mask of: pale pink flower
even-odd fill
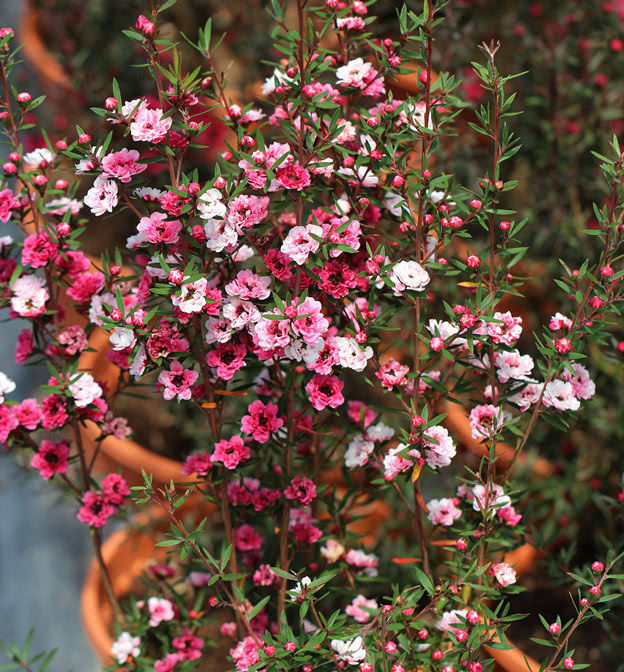
[[[494,562],[488,570],[488,573],[494,577],[501,587],[505,587],[516,583],[516,571],[508,564],[504,562]]]
[[[225,286],[225,290],[228,295],[238,297],[245,300],[254,299],[264,300],[270,295],[271,276],[261,276],[248,269],[243,269],[237,273],[236,277],[229,283]]]
[[[400,294],[407,290],[419,292],[423,291],[430,281],[430,277],[428,273],[418,262],[409,260],[402,260],[393,266],[389,278],[394,287],[395,294]]]
[[[13,283],[11,305],[12,310],[22,317],[35,317],[45,312],[45,304],[49,298],[49,294],[47,289],[45,279],[32,275],[28,275],[19,278]]]
[[[374,443],[366,438],[361,434],[356,434],[349,444],[344,456],[345,466],[350,469],[364,466],[368,463],[370,455],[373,453],[375,447]]]
[[[206,304],[206,297],[207,279],[203,277],[194,282],[186,282],[181,286],[180,295],[175,294],[171,296],[171,300],[174,306],[184,313],[196,313],[201,311]]]
[[[456,633],[465,627],[464,621],[460,620],[465,618],[469,610],[450,610],[452,611],[443,612],[442,617],[436,623],[436,627],[443,632],[451,632]]]
[[[479,405],[472,409],[469,416],[469,420],[471,427],[473,439],[486,439],[493,435],[503,425],[503,417],[502,408],[488,404],[486,405]]]
[[[329,327],[329,322],[324,316],[322,312],[322,304],[315,299],[308,297],[301,302],[296,298],[286,309],[286,314],[292,318],[291,323],[292,332],[301,337],[306,344],[313,345],[318,342],[327,331]]]
[[[557,379],[546,384],[542,400],[543,406],[552,407],[558,410],[565,411],[569,410],[574,411],[578,410],[580,406],[580,402],[575,393],[575,389],[571,382],[564,381],[564,380]]]
[[[157,627],[162,622],[173,620],[175,618],[175,614],[172,603],[168,599],[152,596],[147,600],[147,605],[150,616],[149,623],[151,627]]]
[[[596,389],[595,383],[592,380],[587,369],[582,365],[578,363],[574,363],[570,365],[574,371],[573,375],[566,367],[561,374],[564,381],[568,382],[572,385],[575,394],[579,399],[588,400],[594,396]]]
[[[552,330],[568,329],[569,330],[572,326],[572,320],[568,317],[558,312],[550,318],[549,328]]]
[[[494,357],[498,380],[502,383],[507,383],[510,379],[517,380],[526,380],[531,373],[534,367],[534,361],[530,355],[521,355],[517,349],[510,352],[505,351],[497,352]]]
[[[92,213],[97,216],[103,215],[107,212],[112,212],[118,203],[118,185],[114,180],[108,178],[103,175],[99,175],[95,180],[93,185],[88,191],[83,200],[86,205],[90,208]]]
[[[435,525],[451,526],[454,522],[456,520],[461,517],[462,512],[455,504],[454,500],[449,498],[445,498],[441,499],[434,499],[427,502],[427,507],[429,511],[428,516],[429,520]]]
[[[404,452],[407,447],[404,443],[399,443],[398,445],[390,449],[383,459],[384,475],[385,480],[390,481],[394,479],[398,474],[411,468],[414,466],[415,462],[398,454]],[[416,450],[410,450],[409,455],[416,457],[420,457],[420,453]]]
[[[368,599],[359,593],[352,601],[352,603],[345,608],[345,613],[355,619],[359,623],[365,623],[369,621],[371,617],[371,613],[365,609],[374,610],[378,610],[378,603],[373,599]]]
[[[428,464],[432,469],[448,466],[456,453],[456,447],[448,432],[444,427],[439,425],[428,428],[426,431],[423,443],[425,447],[425,456]],[[434,439],[438,443],[433,443]],[[432,440],[428,440],[429,436]]]
[[[493,316],[496,320],[501,320],[498,322],[487,322],[487,333],[492,339],[494,343],[501,344],[512,345],[520,336],[522,332],[522,318],[513,316],[508,310],[506,313],[495,312]]]
[[[535,404],[538,400],[542,391],[543,383],[538,383],[534,381],[530,381],[523,389],[509,396],[508,401],[517,405],[524,413],[531,405]]]
[[[140,637],[133,637],[127,632],[121,632],[119,636],[112,645],[111,652],[114,657],[116,657],[118,663],[122,665],[127,661],[129,657],[135,658],[140,655],[140,645],[141,641]]]
[[[81,409],[93,403],[94,400],[102,396],[103,392],[102,388],[95,381],[91,374],[83,372],[68,386],[68,388],[73,397],[75,405]]]
[[[305,226],[294,226],[288,233],[281,246],[280,251],[290,257],[293,261],[299,265],[305,264],[310,254],[315,253],[319,248],[320,242],[316,239],[322,239],[322,229],[319,225],[309,224]]]
[[[163,118],[163,110],[159,108],[154,109],[150,109],[146,107],[140,107],[135,113],[130,124],[130,131],[134,141],[140,141],[151,142],[156,144],[162,142],[165,138],[172,124],[172,117]]]
[[[130,150],[124,148],[120,150],[106,155],[101,160],[101,165],[104,173],[110,177],[118,179],[123,183],[128,183],[134,175],[140,174],[148,168],[147,164],[138,163],[139,156],[139,152],[135,150]]]

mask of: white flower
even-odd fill
[[[261,91],[263,96],[266,96],[274,92],[276,88],[280,85],[288,84],[293,81],[285,75],[286,74],[276,68],[271,76],[265,79]]]
[[[361,57],[350,61],[336,70],[337,83],[344,85],[353,86],[360,88],[365,88],[367,77],[371,74],[372,64],[364,61]]]
[[[295,588],[290,591],[292,594],[291,599],[295,600],[302,595],[307,592],[312,580],[309,576],[303,576],[301,581],[296,584]]]
[[[575,411],[580,407],[580,401],[576,396],[572,383],[557,379],[550,382],[546,385],[542,399],[542,403],[548,407],[552,407],[564,411],[568,410]]]
[[[222,194],[217,188],[210,188],[198,198],[197,209],[201,218],[206,219],[224,218],[228,209],[222,201]]]
[[[207,278],[201,278],[193,283],[186,283],[181,286],[181,294],[178,296],[174,294],[171,298],[173,305],[177,307],[184,313],[193,313],[200,312],[206,304],[206,296]]]
[[[370,454],[374,451],[374,443],[366,438],[361,434],[356,434],[350,443],[344,457],[346,467],[350,469],[365,466],[368,462]]]
[[[85,204],[89,207],[94,215],[100,216],[108,212],[112,212],[114,208],[118,203],[118,187],[115,180],[105,178],[102,174],[95,179],[92,189],[89,189],[83,200]]]
[[[23,155],[23,163],[39,167],[43,167],[53,162],[55,156],[48,148],[39,148],[27,153]]]
[[[366,434],[369,439],[373,441],[379,441],[381,442],[390,440],[395,434],[395,430],[382,422],[379,422],[367,428]]]
[[[136,338],[132,329],[121,327],[116,327],[111,334],[109,340],[114,350],[118,351],[133,347],[136,342]]]
[[[337,347],[340,366],[360,372],[366,368],[369,359],[374,355],[371,347],[367,347],[363,350],[354,338],[348,337],[336,337],[334,341]]]
[[[134,376],[135,380],[138,380],[143,373],[145,369],[147,358],[146,350],[144,345],[140,344],[136,353],[130,365],[129,369],[129,373]]]
[[[355,665],[361,662],[366,656],[366,650],[363,644],[363,639],[360,635],[351,640],[331,640],[330,644],[336,653],[338,658],[350,664]]]
[[[140,655],[140,645],[141,641],[140,637],[132,637],[130,633],[123,631],[112,645],[111,651],[112,655],[116,657],[119,664],[124,664],[131,655],[134,659]]]
[[[97,398],[101,397],[103,393],[102,388],[98,385],[90,374],[86,373],[81,373],[79,378],[69,385],[69,390],[73,396],[75,405],[80,408],[86,407],[90,404]]]
[[[427,271],[416,261],[403,260],[394,265],[390,274],[390,279],[395,288],[395,294],[399,294],[406,290],[422,292],[430,281],[430,277]]]
[[[5,395],[10,393],[15,390],[16,384],[4,373],[0,371],[0,403],[3,403]]]

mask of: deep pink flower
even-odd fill
[[[303,478],[298,476],[293,479],[289,485],[284,491],[284,495],[286,499],[299,501],[298,502],[303,505],[308,505],[316,496],[316,487],[313,481],[307,478]]]
[[[0,444],[5,444],[11,432],[18,427],[19,423],[14,411],[14,407],[4,404],[0,404]]]
[[[15,350],[15,361],[20,364],[26,362],[33,350],[34,344],[31,329],[23,329],[18,336],[18,341]]]
[[[4,189],[0,191],[0,221],[6,223],[10,218],[14,210],[20,207],[20,201],[15,196],[13,192],[9,189]]]
[[[204,640],[198,636],[193,636],[188,628],[185,628],[182,636],[176,637],[172,640],[172,644],[178,651],[179,661],[189,660],[197,660],[201,655],[201,650],[204,645]]]
[[[242,417],[241,422],[241,431],[246,434],[251,434],[255,440],[261,443],[265,443],[270,437],[271,433],[275,432],[284,425],[284,420],[277,415],[278,409],[276,405],[271,403],[265,405],[261,400],[256,400],[249,405],[248,410],[249,414]]]
[[[221,379],[226,381],[231,380],[239,369],[246,366],[245,359],[247,352],[246,347],[241,343],[231,342],[219,344],[216,348],[207,353],[206,358],[206,363],[211,367],[216,369],[216,375]]]
[[[262,547],[263,539],[261,535],[255,532],[254,528],[248,524],[243,524],[235,529],[235,544],[238,551],[247,551],[258,550]]]
[[[52,395],[42,400],[42,425],[44,429],[50,431],[64,426],[68,419],[67,409],[66,407],[68,401],[66,397],[58,395]]]
[[[206,452],[195,454],[187,457],[181,474],[188,475],[196,474],[203,476],[207,475],[212,466],[211,455]]]
[[[57,441],[43,440],[39,448],[38,452],[34,454],[31,460],[31,466],[39,470],[41,475],[44,480],[49,480],[56,473],[65,474],[68,469],[68,459],[70,451],[69,442],[66,440]]]
[[[342,394],[342,390],[345,383],[333,375],[325,375],[315,374],[308,383],[305,388],[309,395],[309,400],[317,411],[320,411],[327,407],[336,408],[345,402]]]
[[[43,231],[40,233],[34,233],[28,236],[24,241],[24,247],[22,253],[22,263],[33,268],[41,268],[52,262],[58,256],[58,249],[56,244],[52,242],[47,232]]]
[[[216,443],[214,451],[211,457],[211,462],[222,462],[225,467],[229,469],[235,469],[241,461],[249,459],[250,455],[249,447],[245,444],[240,436],[236,435],[229,440],[222,440]]]
[[[89,490],[83,496],[82,501],[83,505],[80,509],[77,515],[78,520],[92,527],[98,528],[105,525],[109,517],[115,514],[117,509],[102,492],[96,492]]]
[[[20,426],[28,430],[35,430],[38,426],[42,417],[42,411],[38,404],[37,400],[33,398],[23,399],[21,403],[14,407],[14,410]]]
[[[67,295],[78,303],[84,304],[90,302],[92,296],[101,291],[105,283],[105,276],[101,273],[97,271],[95,272],[88,272],[82,273],[72,280],[70,288],[67,291]]]
[[[125,479],[120,475],[116,473],[111,473],[102,480],[102,487],[104,495],[111,504],[118,506],[122,504],[125,498],[131,494]]]
[[[181,220],[167,220],[167,214],[159,212],[154,212],[148,217],[142,217],[137,227],[138,230],[148,242],[155,244],[163,243],[170,244],[176,243],[179,239],[179,235],[182,228]]]

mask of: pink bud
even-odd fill
[[[67,236],[71,232],[71,228],[69,224],[66,222],[61,222],[57,227],[57,231],[60,236]]]
[[[110,266],[110,274],[114,276],[119,275],[121,271],[121,267],[116,264],[114,264]]]
[[[291,641],[289,641],[285,643],[284,647],[286,651],[293,651],[296,649],[296,645],[295,642]]]
[[[430,349],[436,352],[442,350],[444,347],[444,341],[441,337],[435,336],[430,340],[430,341],[429,345]]]
[[[482,202],[478,199],[472,199],[469,204],[471,208],[476,209],[480,209],[482,205]]]
[[[84,144],[90,142],[91,138],[90,134],[84,133],[83,133],[78,136],[78,143],[80,144]]]
[[[366,332],[362,331],[360,331],[356,333],[355,338],[356,342],[360,343],[361,344],[365,343],[367,340],[367,336]]]
[[[15,174],[18,170],[16,165],[9,161],[3,164],[3,171],[8,174]]]
[[[359,668],[361,672],[374,672],[374,668],[372,664],[368,662],[365,662],[360,664]]]
[[[200,190],[201,188],[199,184],[195,182],[191,182],[188,186],[188,194],[192,196],[196,195]]]
[[[172,269],[168,275],[168,280],[173,284],[178,284],[182,282],[184,278],[183,272],[178,269]]]
[[[568,669],[572,669],[574,666],[574,662],[573,658],[569,657],[567,657],[563,659],[563,664],[564,668]]]
[[[600,270],[601,274],[605,277],[610,277],[612,276],[614,272],[613,268],[609,265],[604,265]]]
[[[438,660],[442,659],[443,655],[442,651],[438,649],[435,649],[431,654],[431,658],[434,660]]]
[[[552,634],[557,634],[559,633],[561,629],[561,625],[559,623],[555,622],[549,625],[549,632]]]
[[[395,175],[392,181],[392,186],[396,188],[400,188],[404,185],[405,181],[404,177],[403,177],[399,175]]]
[[[67,149],[68,145],[66,141],[64,140],[60,140],[56,142],[55,145],[58,149],[62,151]]]
[[[46,176],[42,175],[37,175],[33,178],[33,182],[38,186],[43,186],[48,183],[48,179]]]
[[[8,158],[12,161],[16,162],[21,160],[21,155],[17,152],[11,152],[8,156]]]
[[[467,265],[471,268],[477,268],[480,266],[481,262],[480,258],[478,256],[474,255],[469,255],[466,261]]]
[[[268,656],[274,656],[276,652],[276,650],[274,646],[270,645],[267,645],[263,647],[263,652]]]
[[[427,629],[423,628],[417,632],[417,637],[418,635],[419,639],[424,640],[428,638],[428,633]]]
[[[479,622],[480,618],[478,613],[474,610],[473,611],[472,609],[467,612],[466,616],[466,620],[473,625]]]
[[[503,231],[508,231],[510,228],[510,223],[507,221],[501,221],[499,224],[499,229]]]
[[[122,311],[118,308],[116,308],[111,311],[111,315],[110,316],[112,320],[117,321],[121,320],[123,316]]]
[[[555,340],[555,348],[559,354],[564,354],[571,351],[572,347],[571,340],[565,337]]]
[[[424,70],[420,72],[419,77],[419,81],[424,84],[425,83],[428,81],[428,74],[426,70]]]
[[[21,103],[25,103],[30,101],[32,98],[31,94],[27,92],[20,92],[17,96],[17,101]]]
[[[394,665],[391,667],[392,672],[404,672],[405,670],[404,666],[398,663]]]
[[[396,643],[394,641],[390,640],[390,641],[386,642],[384,647],[386,652],[390,654],[395,653],[397,649]]]
[[[56,180],[54,185],[55,189],[63,190],[67,188],[69,185],[68,181],[64,179],[59,179],[57,180]]]
[[[601,593],[601,588],[598,586],[592,586],[589,590],[590,594],[595,595],[600,595]]]
[[[105,108],[108,110],[113,110],[117,108],[118,104],[118,100],[114,97],[107,97],[105,101]]]
[[[430,179],[432,175],[431,171],[427,169],[426,169],[422,171],[422,177],[426,180]]]
[[[376,117],[370,117],[366,119],[366,123],[371,127],[375,127],[379,125],[379,119]]]
[[[591,569],[595,572],[602,572],[604,569],[604,564],[600,561],[594,561],[591,566]]]
[[[455,543],[457,549],[460,550],[466,550],[468,545],[466,539],[464,538],[458,538]]]

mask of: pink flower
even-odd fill
[[[235,529],[235,544],[238,551],[247,551],[258,550],[262,548],[263,539],[261,535],[255,532],[254,528],[248,524],[243,524]]]
[[[503,414],[501,409],[490,404],[477,406],[470,411],[469,420],[472,431],[472,438],[477,439],[487,439],[497,431],[503,425]]]
[[[378,610],[378,603],[373,599],[368,599],[359,593],[352,601],[352,603],[345,608],[345,613],[351,616],[359,623],[365,623],[369,621],[371,617],[371,612],[364,609],[373,610]]]
[[[73,299],[78,303],[85,304],[90,302],[92,297],[103,289],[105,282],[105,278],[103,274],[98,271],[82,273],[72,280],[70,288],[66,292],[69,297]]]
[[[47,232],[44,231],[40,233],[34,233],[28,236],[24,241],[24,247],[22,253],[22,263],[33,268],[41,268],[52,262],[58,256],[58,249],[56,244],[51,241]]]
[[[183,313],[187,314],[200,312],[206,304],[206,297],[207,279],[203,277],[193,282],[185,282],[181,287],[180,294],[171,296],[171,300],[174,306]]]
[[[164,400],[170,400],[176,397],[181,400],[190,400],[192,392],[191,388],[199,376],[197,372],[190,369],[184,369],[179,361],[173,361],[169,371],[161,371],[158,379],[158,383],[165,388],[163,394]]]
[[[237,646],[230,650],[230,654],[234,660],[237,672],[247,672],[248,668],[258,663],[260,659],[258,651],[258,645],[255,638],[248,636],[243,641],[238,642]]]
[[[229,202],[226,218],[228,224],[234,228],[237,233],[241,233],[243,228],[250,228],[264,221],[268,215],[268,210],[269,198],[264,196],[260,197],[242,194],[236,197]]]
[[[89,490],[83,496],[82,501],[83,505],[80,509],[77,515],[78,520],[92,527],[98,528],[105,525],[109,517],[115,514],[117,510],[115,506],[109,502],[106,496],[100,492],[96,492]]]
[[[574,362],[571,366],[574,372],[574,375],[566,368],[563,370],[562,375],[563,380],[570,383],[574,390],[575,395],[580,399],[587,400],[593,397],[596,389],[595,384],[592,380],[586,368],[582,365]]]
[[[432,469],[448,466],[456,453],[456,447],[451,438],[447,430],[443,427],[438,425],[428,428],[423,441],[427,463]]]
[[[369,406],[360,401],[354,401],[352,400],[347,403],[349,417],[355,422],[359,424],[363,422],[365,429],[375,420],[376,414]]]
[[[303,167],[295,163],[291,163],[287,165],[280,165],[277,169],[276,173],[277,181],[282,188],[300,191],[309,186],[311,182],[310,177],[310,173]]]
[[[286,315],[291,318],[291,327],[293,332],[302,338],[305,343],[309,345],[314,345],[326,334],[329,327],[329,322],[322,312],[322,304],[309,296],[302,301],[295,299],[286,309]]]
[[[240,462],[250,458],[250,454],[249,447],[245,444],[240,436],[236,435],[229,440],[222,440],[216,443],[213,453],[211,457],[211,462],[222,462],[225,467],[231,470],[236,468]]]
[[[14,412],[14,407],[3,404],[0,404],[0,445],[6,443],[11,432],[17,428],[19,424],[18,420]]]
[[[278,575],[274,573],[270,566],[266,564],[261,564],[258,568],[253,575],[253,579],[254,585],[259,586],[270,586],[279,579]]]
[[[245,357],[247,353],[246,347],[241,343],[231,342],[220,344],[206,355],[206,363],[211,367],[216,369],[216,375],[223,380],[231,380],[239,369],[245,366]]]
[[[21,403],[14,407],[14,410],[20,426],[31,431],[36,429],[41,421],[42,413],[41,409],[38,404],[37,400],[33,398],[24,399]]]
[[[290,229],[279,250],[299,265],[305,264],[310,254],[315,253],[319,248],[319,239],[323,238],[322,228],[318,225],[312,224],[305,226],[296,226]]]
[[[108,178],[103,175],[99,175],[95,180],[93,185],[88,191],[84,198],[84,202],[91,210],[94,215],[99,216],[103,215],[107,212],[112,212],[118,203],[118,184],[113,180]]]
[[[295,500],[304,506],[310,504],[312,500],[316,497],[316,487],[313,481],[307,478],[303,478],[298,476],[293,479],[289,485],[284,491],[285,498],[289,500]]]
[[[188,628],[184,628],[182,636],[176,637],[172,640],[172,644],[178,651],[178,656],[180,661],[191,660],[195,660],[201,657],[201,650],[204,645],[204,640],[198,636],[193,636]]]
[[[70,451],[69,442],[66,440],[57,441],[43,440],[39,448],[38,452],[34,454],[31,460],[31,466],[39,470],[41,477],[45,480],[49,480],[56,473],[65,474],[68,469],[68,459]]]
[[[273,319],[262,318],[255,324],[252,336],[255,344],[264,350],[269,351],[287,346],[291,341],[289,320],[285,319]],[[276,308],[275,313],[279,314]]]
[[[248,410],[249,414],[242,417],[241,422],[241,431],[246,434],[251,434],[256,441],[263,443],[269,440],[271,433],[274,433],[284,425],[284,420],[277,415],[278,409],[276,405],[272,403],[264,404],[261,400],[256,400],[249,405]]]
[[[342,394],[342,390],[344,386],[344,382],[338,379],[336,376],[315,374],[305,387],[306,391],[309,395],[309,399],[315,409],[320,411],[327,407],[336,408],[345,402]]]
[[[116,473],[111,473],[102,480],[102,487],[104,495],[111,504],[118,506],[122,504],[125,498],[131,494],[125,479],[120,475]]]
[[[100,427],[104,435],[111,435],[120,440],[128,437],[132,432],[131,428],[130,428],[126,419],[122,417],[115,417],[110,411],[105,414],[104,419]]]
[[[65,354],[71,356],[83,351],[87,346],[87,338],[84,329],[78,325],[71,325],[59,334],[57,338],[58,342],[65,347],[64,348]]]
[[[408,447],[404,444],[400,443],[398,445],[390,449],[384,458],[383,462],[384,470],[384,476],[385,480],[390,481],[394,479],[398,474],[411,468],[414,466],[414,462],[405,458],[401,455],[398,454],[402,452]],[[415,457],[420,457],[420,453],[416,450],[413,450],[408,453]]]
[[[154,672],[173,672],[175,666],[180,660],[178,653],[167,653],[165,658],[160,660],[156,660],[154,664]]]
[[[119,151],[105,155],[101,160],[101,165],[104,173],[110,177],[119,179],[123,183],[127,183],[131,181],[132,176],[142,173],[149,166],[136,162],[139,158],[139,152],[135,150],[130,150],[124,148]]]
[[[176,243],[179,239],[179,235],[182,228],[182,223],[178,220],[167,220],[167,214],[159,212],[154,212],[148,217],[142,217],[137,227],[138,230],[148,242],[155,244],[163,243],[170,244]]]
[[[42,425],[44,429],[48,431],[60,428],[64,426],[68,419],[67,408],[66,410],[67,398],[59,395],[51,395],[42,401]]]
[[[467,610],[452,610],[443,613],[441,618],[436,623],[436,627],[443,632],[451,632],[456,633],[465,626],[461,619],[465,619],[468,612]],[[461,626],[459,628],[455,627],[457,625]]]
[[[534,366],[534,362],[530,355],[521,355],[517,349],[510,352],[505,351],[497,352],[494,357],[498,380],[502,383],[507,383],[510,379],[517,380],[526,380],[532,371]]]
[[[516,572],[509,564],[502,562],[494,562],[488,570],[488,573],[495,578],[499,585],[503,587],[514,584],[516,581]]]
[[[15,350],[15,361],[20,364],[26,362],[33,350],[34,344],[31,329],[23,329],[18,336],[18,341]]]
[[[206,476],[211,468],[212,464],[209,453],[204,452],[191,455],[186,458],[182,472],[185,475],[191,475],[196,473],[201,476]]]
[[[11,301],[11,308],[19,315],[23,317],[36,317],[45,312],[45,304],[49,298],[49,294],[47,289],[45,279],[32,275],[29,275],[18,278],[14,283],[12,288],[13,294]]]
[[[163,118],[163,110],[159,108],[153,109],[139,106],[139,108],[135,113],[130,125],[131,136],[134,141],[140,141],[151,142],[156,144],[162,142],[165,138],[172,124],[172,117]]]
[[[152,627],[156,627],[162,622],[173,620],[175,615],[172,603],[168,599],[152,596],[147,600],[147,605],[150,616],[149,625]]]
[[[391,359],[380,366],[379,370],[376,372],[376,376],[380,379],[384,388],[391,390],[396,386],[401,386],[407,384],[406,376],[409,372],[409,367],[405,365],[402,365],[394,359]]]
[[[462,514],[461,510],[455,506],[454,500],[449,498],[444,498],[439,500],[434,499],[429,501],[427,504],[427,508],[429,509],[428,518],[434,525],[438,525],[451,526]]]
[[[20,207],[20,201],[15,196],[13,192],[9,189],[4,189],[0,191],[0,221],[6,223],[10,218],[14,210]]]
[[[496,510],[497,516],[506,523],[509,527],[515,527],[520,521],[522,517],[521,514],[517,514],[513,506],[507,505]]]

